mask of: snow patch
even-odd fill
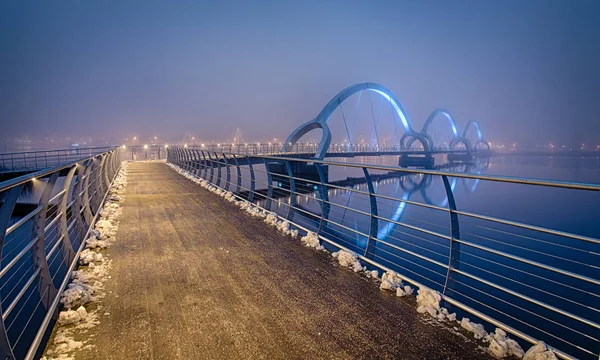
[[[552,350],[548,349],[544,342],[539,342],[530,348],[523,356],[523,360],[558,360],[555,354]]]
[[[325,250],[325,249],[320,243],[319,238],[317,234],[309,231],[306,236],[305,236],[301,238],[301,242],[306,246],[311,248],[315,248],[317,250]]]
[[[470,319],[466,317],[462,319],[460,323],[461,327],[470,332],[474,335],[475,339],[479,339],[486,338],[488,335],[484,328],[482,324],[481,324],[470,322]]]
[[[386,272],[382,275],[382,281],[380,287],[381,290],[385,290],[396,291],[396,289],[400,289],[403,287],[403,283],[401,278],[399,274],[391,270]]]
[[[332,256],[337,259],[340,266],[352,269],[355,272],[359,272],[367,269],[363,268],[360,262],[356,253],[346,250],[339,250],[341,251],[332,253]]]
[[[505,331],[499,328],[496,328],[495,333],[491,334],[486,337],[486,341],[490,342],[488,349],[494,356],[501,359],[507,357],[514,356],[521,359],[524,355],[524,351],[516,341],[508,337]]]

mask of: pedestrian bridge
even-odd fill
[[[588,236],[462,209],[455,196],[459,188],[473,189],[478,186],[526,186],[537,192],[541,188],[575,196],[594,197],[600,193],[598,185],[479,175],[475,172],[412,169],[275,156],[226,154],[218,158],[201,158],[191,148],[168,148],[168,163],[239,204],[251,203],[255,213],[268,209],[301,233],[314,232],[327,251],[315,251],[222,198],[178,174],[163,162],[129,162],[117,242],[101,252],[110,262],[110,277],[102,286],[104,295],[87,307],[95,315],[93,328],[66,327],[76,342],[84,340],[75,358],[441,358],[489,358],[477,348],[493,348],[472,335],[502,329],[524,349],[542,340],[561,358],[597,359],[600,347],[598,322],[600,287],[598,264],[600,240]],[[36,358],[55,345],[60,295],[66,289],[95,223],[126,152],[117,147],[79,160],[0,183],[1,304],[0,353],[6,359]],[[351,252],[366,270],[395,271],[406,286],[433,291],[441,300],[440,304],[464,323],[450,322],[441,309],[424,309],[437,317],[418,313],[415,296],[398,297],[380,289],[378,280],[344,269],[329,253],[340,251]],[[500,352],[508,344],[499,340]]]

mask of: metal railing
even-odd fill
[[[194,145],[188,144],[186,148],[198,149],[198,150],[221,153],[231,153],[247,155],[256,155],[283,154],[287,153],[292,154],[314,154],[318,149],[319,144],[313,143],[297,143],[292,146],[288,152],[282,152],[283,143],[248,143],[246,144],[214,144]],[[398,145],[389,145],[351,144],[343,143],[341,144],[331,144],[328,148],[327,154],[366,153],[393,153],[418,151],[418,148],[410,149],[403,149]],[[432,151],[450,151],[441,147],[436,147]],[[454,151],[461,152],[459,149]]]
[[[50,324],[57,319],[60,296],[70,280],[71,273],[76,266],[79,255],[84,246],[84,241],[96,219],[100,208],[120,167],[120,157],[119,148],[111,148],[101,152],[92,151],[91,155],[84,157],[79,153],[75,162],[60,157],[62,165],[29,174],[0,183],[0,255],[0,358],[5,359],[32,359],[36,354]]]
[[[0,173],[5,172],[17,172],[32,171],[50,168],[84,159],[111,150],[114,146],[106,147],[70,148],[71,149],[43,150],[16,152],[0,153]]]
[[[497,186],[527,186],[528,191],[551,188],[555,191],[583,192],[587,196],[598,196],[600,185],[415,169],[292,158],[212,152],[188,148],[169,148],[167,161],[182,168],[195,176],[279,215],[301,229],[316,232],[327,248],[352,250],[367,266],[399,272],[406,282],[419,287],[425,286],[439,291],[446,304],[462,316],[475,316],[490,326],[499,327],[526,343],[546,342],[561,358],[597,359],[600,348],[600,240],[580,233],[574,233],[459,209],[455,197],[457,182],[493,183]],[[444,198],[438,203],[431,201],[418,187],[437,182]],[[343,186],[327,178],[336,169],[356,176],[354,185]],[[386,192],[383,182],[373,179],[398,178],[400,191]],[[313,201],[297,201],[302,198]]]

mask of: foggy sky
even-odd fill
[[[600,2],[595,0],[435,1],[184,1],[6,1],[0,1],[0,137],[60,135],[117,137],[158,135],[179,139],[186,131],[207,140],[231,139],[238,127],[248,141],[275,137],[284,138],[298,125],[313,118],[331,97],[348,85],[360,82],[377,82],[392,90],[402,103],[415,129],[420,129],[427,115],[437,107],[450,110],[461,127],[469,120],[478,120],[489,140],[508,142],[600,142]]]

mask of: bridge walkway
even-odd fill
[[[329,255],[309,249],[215,195],[177,174],[163,163],[130,163],[128,169],[128,184],[123,215],[117,236],[118,240],[108,251],[113,262],[112,279],[106,283],[107,297],[101,301],[105,312],[99,325],[89,331],[92,348],[85,356],[91,359],[426,359],[489,358],[477,350],[477,343],[416,312],[414,299],[398,298],[379,290],[376,283],[335,265]]]

